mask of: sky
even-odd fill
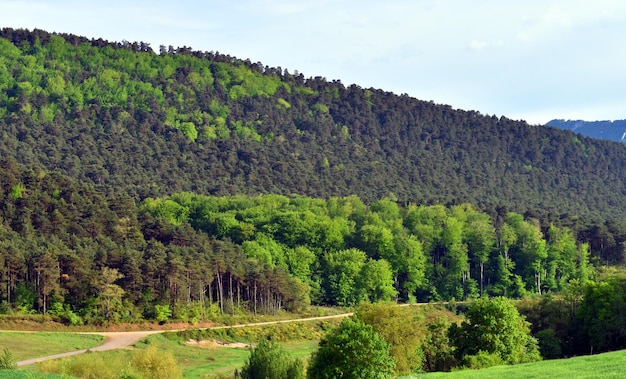
[[[306,78],[320,76],[349,85],[380,89],[462,109],[540,124],[556,119],[611,120],[626,119],[626,49],[622,44],[626,39],[626,1],[620,0],[311,0],[186,0],[28,1],[0,0],[0,27],[36,29],[115,41],[148,42],[156,52],[160,45],[179,47],[186,46],[194,50],[218,52],[303,74]]]

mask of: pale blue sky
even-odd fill
[[[0,0],[0,27],[40,29],[114,41],[148,41],[157,52],[159,45],[188,46],[195,50],[214,51],[303,73],[305,77],[322,76],[330,80],[338,79],[347,85],[354,83],[366,88],[373,87],[487,114],[526,120],[531,123],[544,123],[554,118],[600,120],[626,119],[626,49],[622,44],[626,39],[626,1],[616,0],[471,0],[309,0],[118,1],[12,1]]]

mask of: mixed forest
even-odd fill
[[[542,217],[582,217],[600,222],[624,218],[626,207],[624,183],[626,147],[616,143],[590,139],[573,133],[451,107],[375,89],[367,89],[319,77],[305,78],[304,74],[266,66],[215,52],[199,52],[186,47],[159,46],[156,52],[147,43],[114,43],[46,32],[6,29],[0,30],[0,124],[2,132],[1,154],[25,165],[43,167],[89,183],[105,195],[124,192],[137,201],[182,192],[216,195],[295,194],[319,198],[356,195],[368,203],[393,194],[401,204],[471,204],[493,213],[498,206],[520,213],[531,211]]]
[[[69,324],[180,320],[191,323],[237,312],[268,314],[306,309],[310,304],[348,306],[385,301],[413,303],[499,297],[569,294],[566,300],[547,301],[525,312],[535,329],[565,347],[577,337],[579,350],[562,352],[568,354],[626,347],[626,332],[619,326],[626,286],[619,280],[598,283],[600,268],[624,264],[626,244],[626,146],[548,127],[467,111],[378,90],[303,75],[214,52],[161,46],[155,51],[148,43],[115,43],[70,35],[4,28],[0,32],[0,313],[45,313]],[[567,320],[557,317],[556,305],[571,307]]]

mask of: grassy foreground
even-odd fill
[[[398,379],[455,379],[484,378],[489,379],[504,378],[566,378],[570,379],[587,378],[623,378],[626,361],[626,350],[615,352],[557,360],[548,360],[534,363],[509,366],[501,366],[478,370],[468,370],[449,373],[429,373],[403,377]],[[146,349],[157,345],[160,350],[171,352],[182,371],[184,378],[210,378],[231,377],[234,370],[241,368],[249,356],[249,350],[245,348],[237,348],[210,346],[189,346],[160,335],[153,335],[136,345],[135,349]],[[122,364],[128,361],[130,350],[121,350],[86,354],[68,359],[88,359],[96,366],[105,365],[110,366],[118,362]],[[286,342],[281,344],[293,357],[308,358],[317,347],[317,341],[307,340]],[[0,371],[0,379],[43,378],[57,378],[62,377],[34,372],[38,366],[32,366],[25,370]],[[50,346],[48,342],[53,341],[57,344],[62,340],[57,333],[39,333],[24,337],[25,333],[16,333],[22,341],[37,336],[40,345]],[[72,338],[69,334],[66,338]]]
[[[13,358],[17,361],[76,350],[80,350],[95,347],[101,345],[104,339],[104,336],[68,333],[44,332],[31,333],[21,332],[0,332],[0,351],[4,348],[9,348]]]
[[[2,370],[0,373],[0,379],[70,379],[69,377],[60,375],[52,374],[39,373],[30,371],[22,370]]]
[[[68,375],[63,369],[71,366],[80,367],[81,372],[99,373],[101,378],[119,378],[119,373],[128,372],[133,352],[139,350],[144,350],[156,347],[160,351],[171,353],[178,366],[182,372],[183,378],[232,378],[234,370],[240,370],[248,359],[250,352],[247,347],[230,347],[205,345],[201,346],[187,345],[158,334],[148,337],[135,345],[133,350],[119,350],[88,353],[53,361],[48,361],[36,366],[29,366],[26,370],[39,370],[47,372],[58,372]],[[317,341],[293,341],[280,343],[292,357],[308,358],[311,352],[317,349]],[[1,370],[0,379],[4,379]]]
[[[543,378],[592,379],[616,379],[625,377],[624,368],[626,364],[626,350],[588,356],[575,357],[570,359],[548,360],[534,363],[506,366],[500,366],[479,370],[469,370],[447,373],[432,373],[404,377],[400,379],[472,379],[476,378],[485,379],[498,379],[502,378],[521,379]]]

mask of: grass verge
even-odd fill
[[[0,332],[0,351],[7,347],[16,361],[71,351],[91,348],[102,344],[104,337],[97,335],[76,334],[70,333],[40,332],[35,333],[13,332]]]
[[[613,379],[624,378],[624,362],[626,362],[626,350],[619,351],[589,356],[576,357],[568,359],[548,360],[532,363],[507,366],[500,366],[477,370],[469,370],[447,373],[431,373],[414,376],[401,377],[403,379],[471,379],[477,378],[484,379],[496,379],[505,378],[528,379],[560,378],[575,379]]]

